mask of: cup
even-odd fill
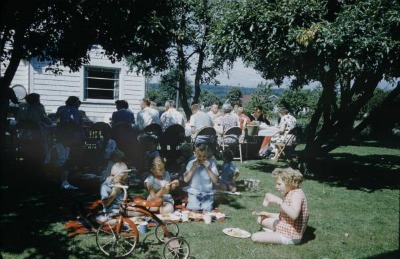
[[[182,210],[181,215],[182,222],[188,222],[189,220],[189,212],[187,211],[183,211]]]
[[[212,216],[209,214],[204,214],[203,217],[205,224],[211,224],[212,220]]]
[[[147,224],[149,223],[146,222],[140,222],[138,226],[138,231],[143,234],[147,232],[148,230]]]

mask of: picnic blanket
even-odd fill
[[[67,230],[68,236],[72,236],[96,232],[101,223],[100,219],[102,214],[102,204],[101,200],[94,200],[96,201],[89,202],[83,205],[76,207],[73,209],[60,208],[62,214],[65,218],[64,228]],[[179,214],[183,211],[189,211],[189,217],[191,221],[198,222],[203,220],[203,213],[201,212],[188,210],[185,206],[187,202],[187,197],[176,204],[174,213],[168,214],[156,214],[160,219],[166,221],[171,220],[177,223],[183,222],[182,221]],[[225,214],[217,208],[210,213],[215,221],[221,222],[225,220]],[[132,218],[135,223],[145,220],[148,217],[142,216],[144,217],[134,217]],[[152,227],[157,225],[155,221],[150,219],[148,222],[148,227]],[[146,197],[138,197],[144,199]]]

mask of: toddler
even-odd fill
[[[171,182],[171,180],[169,172],[165,171],[165,164],[162,158],[158,156],[159,157],[152,157],[150,161],[150,170],[151,174],[145,179],[144,183],[145,187],[150,193],[147,199],[162,198],[163,200],[163,205],[159,209],[161,214],[166,214],[174,212],[174,201],[170,193],[169,195],[170,190],[174,190],[179,184],[179,181],[177,180]]]
[[[297,170],[290,168],[277,168],[271,173],[275,179],[275,188],[281,193],[284,198],[283,200],[271,193],[266,193],[263,203],[263,206],[268,207],[271,203],[275,204],[281,208],[280,213],[258,212],[253,212],[253,215],[259,216],[257,222],[263,226],[265,231],[257,232],[252,235],[252,240],[255,242],[262,243],[281,244],[290,245],[299,244],[307,226],[309,217],[307,200],[305,195],[300,186],[304,176]]]
[[[219,183],[216,186],[218,190],[236,192],[237,188],[236,187],[235,181],[239,175],[239,171],[232,161],[234,156],[233,152],[229,149],[225,149],[223,152],[222,157],[224,162],[222,166],[222,171],[219,179]]]

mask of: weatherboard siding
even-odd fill
[[[48,66],[47,62],[40,62],[33,58],[30,62],[21,62],[21,63],[11,85],[20,84],[26,88],[28,93],[34,92],[41,95],[41,101],[45,108],[47,113],[55,112],[59,106],[64,105],[67,98],[72,95],[77,96],[83,101],[80,109],[85,111],[88,117],[94,121],[104,121],[105,117],[109,116],[116,110],[115,105],[115,100],[84,100],[83,96],[84,72],[83,68],[76,72],[70,72],[68,67],[60,67],[64,71],[59,76],[47,70]],[[129,68],[124,61],[112,63],[102,53],[101,48],[95,48],[90,52],[91,60],[89,66],[109,68],[119,68],[120,72],[119,99],[124,99],[128,101],[130,108],[136,115],[140,108],[140,101],[145,95],[145,77],[134,72],[128,72]]]

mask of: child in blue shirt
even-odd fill
[[[222,171],[220,176],[219,181],[216,187],[218,190],[236,192],[237,188],[236,187],[235,181],[239,175],[239,171],[233,161],[234,154],[233,154],[232,150],[228,149],[223,150],[223,155],[222,157],[224,162],[222,166]]]
[[[188,201],[187,208],[191,210],[195,210],[210,211],[213,209],[214,199],[214,195],[213,184],[216,184],[218,181],[218,172],[216,164],[212,160],[208,158],[209,153],[208,150],[208,146],[205,144],[199,144],[195,149],[195,157],[197,157],[189,162],[186,167],[186,171],[183,176],[184,182],[188,183],[189,187],[187,190],[188,194]]]

